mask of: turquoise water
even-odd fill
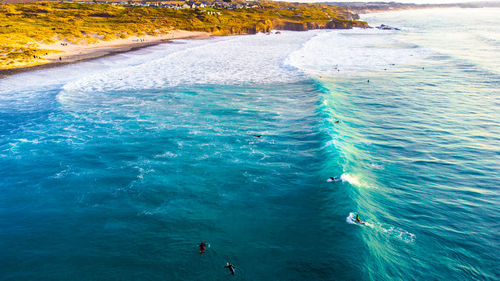
[[[0,280],[476,280],[495,280],[500,277],[499,263],[500,97],[499,36],[498,9],[413,11],[365,16],[372,25],[383,23],[402,28],[400,32],[371,30],[287,32],[281,34],[227,37],[208,40],[180,41],[94,61],[14,76],[0,80]],[[238,266],[235,277],[223,269],[227,260]],[[357,214],[368,223],[364,226],[352,224],[352,214]],[[199,241],[208,241],[207,254],[198,254]],[[340,175],[341,180],[329,184],[325,179]]]

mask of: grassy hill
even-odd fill
[[[165,34],[170,30],[179,29],[191,31],[205,31],[214,35],[249,34],[260,32],[267,32],[273,29],[303,30],[319,28],[349,28],[355,26],[364,27],[367,23],[348,20],[349,15],[341,8],[323,5],[286,3],[282,2],[259,2],[259,8],[247,8],[231,9],[212,7],[181,9],[88,3],[37,2],[24,4],[0,4],[0,68],[4,69],[14,65],[35,65],[41,63],[35,59],[46,53],[54,51],[40,49],[38,43],[54,43],[62,40],[72,43],[91,43],[99,41],[134,36]]]

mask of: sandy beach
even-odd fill
[[[162,43],[175,39],[209,38],[210,34],[206,32],[189,31],[181,30],[173,30],[166,34],[155,36],[150,35],[142,36],[133,36],[123,39],[118,39],[106,41],[102,41],[92,44],[73,44],[66,41],[59,41],[52,44],[39,44],[39,48],[56,51],[56,53],[50,53],[39,58],[35,65],[19,65],[13,68],[5,69],[0,69],[0,77],[25,71],[45,68],[87,60],[101,57],[117,53],[125,52]]]

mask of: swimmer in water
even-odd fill
[[[205,252],[206,248],[206,244],[205,242],[201,242],[199,246],[200,250],[200,254],[203,254]]]
[[[356,221],[361,224],[365,224],[365,222],[361,221],[358,214],[356,216]]]
[[[226,268],[228,268],[233,276],[235,272],[235,267],[229,262],[228,261],[225,267]]]

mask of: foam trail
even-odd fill
[[[368,227],[380,233],[386,234],[392,238],[398,239],[407,243],[411,243],[415,241],[416,237],[415,234],[409,232],[405,230],[398,227],[387,224],[383,224],[377,223],[367,222],[363,225],[358,223],[356,220],[356,214],[352,211],[346,218],[346,222],[349,224],[364,226]]]
[[[355,215],[352,211],[347,218],[346,216],[346,222],[350,224],[356,224]]]
[[[347,182],[353,185],[360,187],[362,186],[358,178],[356,177],[354,177],[348,174],[342,174],[340,178],[343,182]]]
[[[342,182],[346,182],[354,186],[361,188],[367,188],[378,189],[377,185],[373,182],[372,181],[368,181],[361,176],[359,175],[354,175],[345,173],[340,176],[340,180],[342,180]]]
[[[404,241],[404,242],[411,243],[415,241],[416,237],[414,234],[395,226],[384,224],[378,224],[376,225],[369,225],[369,226],[378,231],[386,234],[393,238],[395,238]]]

